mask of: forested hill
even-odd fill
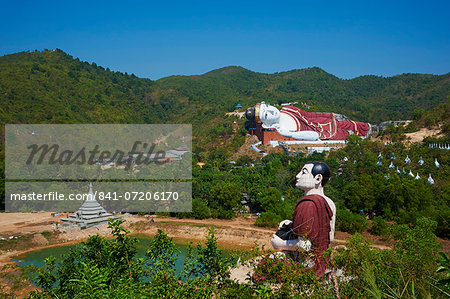
[[[214,108],[219,107],[231,110],[238,103],[246,106],[261,101],[272,103],[278,103],[298,101],[305,102],[313,106],[314,111],[338,112],[361,121],[368,121],[375,124],[387,120],[410,119],[414,109],[421,108],[428,110],[445,101],[450,94],[450,73],[441,76],[422,74],[405,74],[387,78],[375,76],[364,76],[348,80],[344,80],[332,75],[317,67],[272,74],[256,73],[240,67],[231,66],[212,71],[200,76],[174,76],[161,79],[155,82],[154,89],[161,90],[171,89],[188,98],[190,102],[208,106],[204,108]]]
[[[316,67],[272,74],[265,74],[253,72],[240,67],[227,67],[196,76],[172,76],[155,81],[117,72],[76,59],[60,50],[55,51],[23,52],[0,57],[0,92],[1,96],[0,119],[2,123],[137,123],[186,122],[195,124],[204,124],[230,110],[239,103],[245,107],[261,101],[272,103],[280,103],[292,101],[306,102],[313,107],[313,111],[330,111],[342,113],[357,120],[366,121],[373,123],[393,119],[411,119],[413,109],[420,108],[428,110],[445,101],[450,93],[450,74],[441,75],[407,74],[386,78],[374,76],[364,76],[348,80],[342,80]]]
[[[0,57],[0,67],[1,121],[7,123],[140,123],[166,121],[167,112],[159,105],[153,105],[150,97],[152,81],[147,79],[141,79],[134,76],[111,71],[102,67],[75,59],[61,51],[59,50],[28,53],[24,52]]]

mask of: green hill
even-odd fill
[[[231,110],[235,104],[239,102],[244,106],[251,105],[259,101],[265,101],[271,103],[280,103],[294,101],[305,101],[314,106],[315,110],[339,112],[363,121],[378,123],[386,120],[411,118],[413,110],[419,107],[428,110],[438,105],[450,94],[450,74],[440,76],[419,74],[407,74],[386,78],[374,76],[364,76],[349,80],[342,80],[328,73],[317,67],[272,74],[255,73],[240,67],[228,67],[215,70],[200,76],[177,76],[161,79],[155,82],[154,88],[163,90],[172,89],[178,91],[179,95],[187,96],[190,102],[201,102],[209,107],[215,107]]]
[[[0,106],[0,122],[5,123],[193,123],[194,135],[206,142],[208,136],[225,138],[230,129],[223,115],[238,103],[246,107],[261,101],[280,103],[292,101],[305,101],[313,107],[313,111],[331,111],[345,114],[357,120],[375,123],[391,119],[409,119],[416,108],[430,110],[443,102],[450,93],[450,74],[441,75],[405,74],[392,77],[363,76],[349,80],[342,80],[316,67],[271,74],[258,73],[236,66],[225,67],[198,76],[172,76],[153,81],[118,72],[114,72],[92,63],[82,62],[58,49],[54,51],[23,52],[0,57],[0,92],[2,99]]]
[[[75,59],[59,50],[29,53],[19,53],[0,57],[0,89],[2,96],[0,118],[3,123],[126,123],[135,122],[140,123],[156,121],[166,121],[165,117],[167,113],[163,110],[161,105],[155,106],[150,99],[150,90],[153,83],[146,79],[140,79],[133,75],[112,72],[99,66]]]

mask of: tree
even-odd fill
[[[226,210],[230,210],[233,208],[238,207],[241,196],[240,187],[234,183],[230,182],[220,182],[211,188],[210,192],[208,196],[209,200],[209,206],[212,208],[224,207]]]

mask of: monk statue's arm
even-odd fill
[[[279,237],[275,234],[274,234],[272,239],[271,240],[272,245],[275,250],[279,250],[296,251],[300,250],[309,251],[311,248],[311,242],[305,238],[299,237],[297,239],[289,240],[284,240]]]
[[[311,242],[305,238],[299,237],[296,239],[288,240],[284,240],[275,234],[274,234],[271,240],[272,245],[275,250],[279,250],[296,251],[300,250],[309,251],[311,248]],[[283,227],[284,225],[288,225],[293,222],[290,220],[285,220],[279,223],[279,229]]]

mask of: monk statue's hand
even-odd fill
[[[276,250],[279,249],[283,249],[283,246],[284,248],[286,242],[279,237],[275,234],[273,234],[273,236],[271,240],[272,247]]]
[[[280,222],[278,226],[278,229],[281,229],[284,225],[288,225],[292,223],[292,221],[290,220],[284,220]]]
[[[310,251],[312,246],[311,242],[308,240],[300,237],[296,239],[290,240],[284,240],[275,234],[274,234],[271,240],[271,243],[274,249],[277,250],[298,251],[299,249],[305,251]]]

